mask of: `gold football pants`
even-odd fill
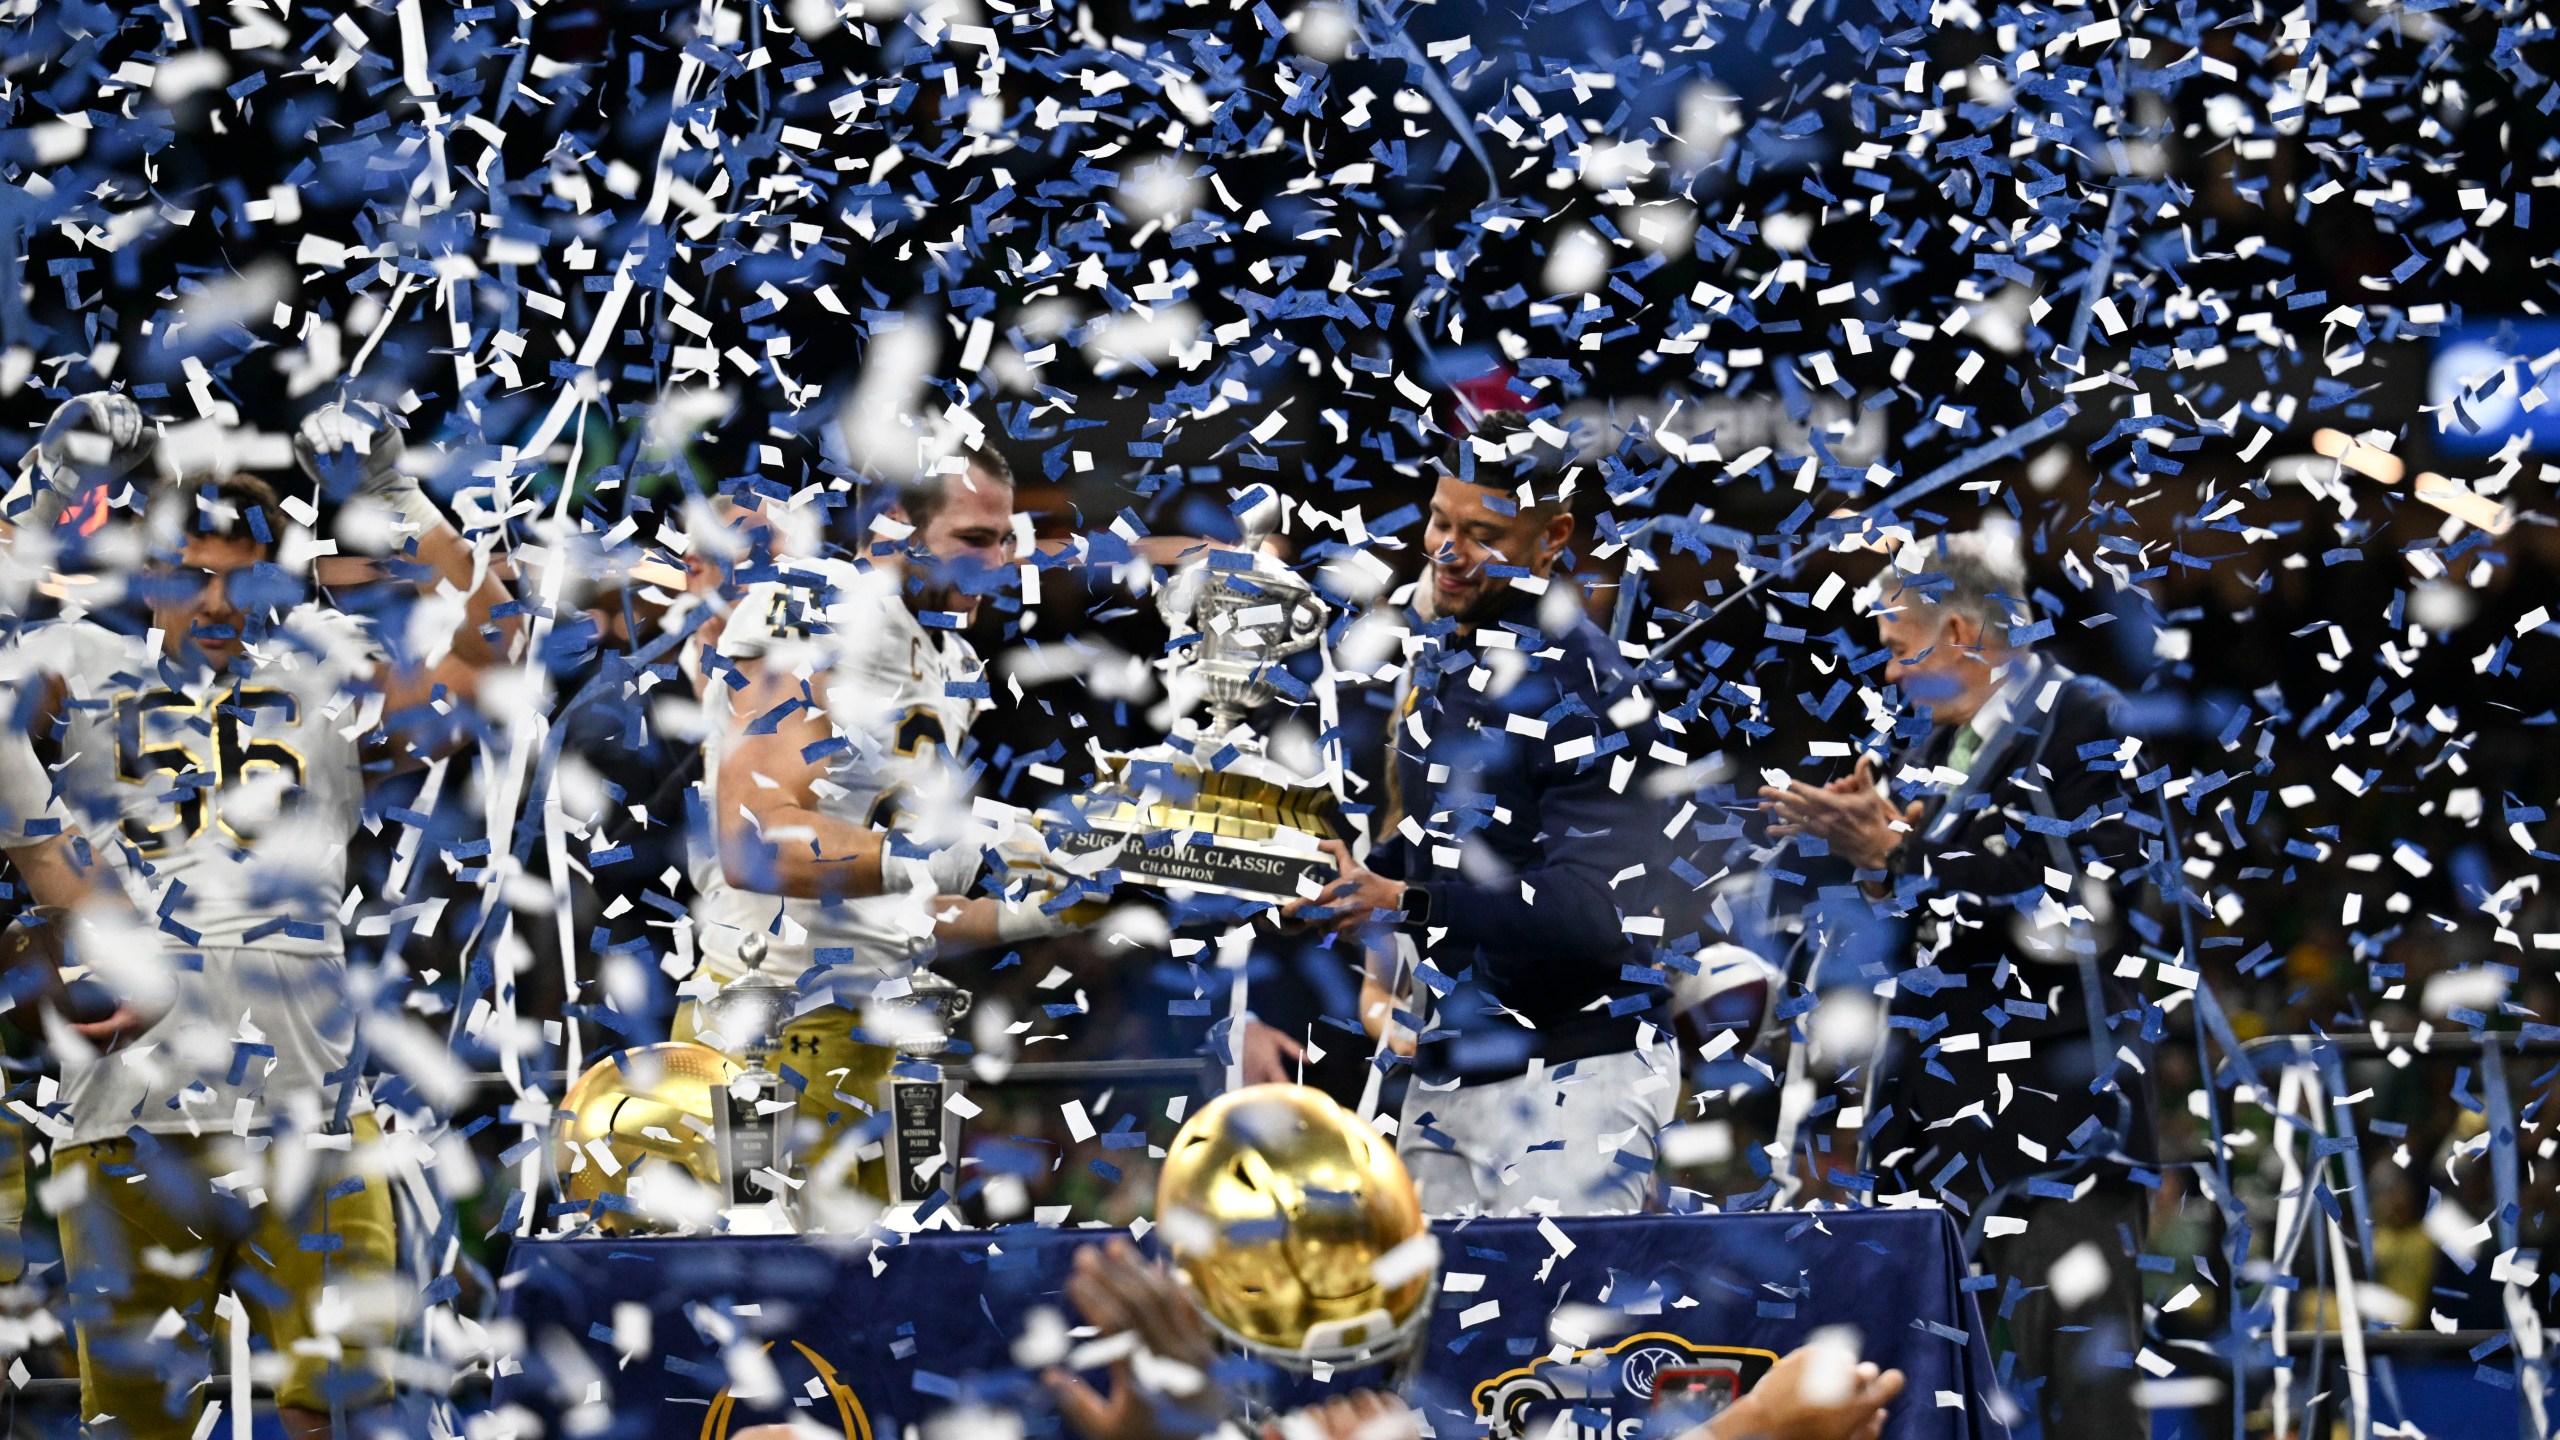
[[[897,1055],[893,1048],[865,1043],[858,1036],[860,1017],[854,1010],[831,1006],[794,1018],[785,1025],[774,1067],[794,1071],[802,1083],[795,1088],[794,1165],[802,1175],[815,1174],[836,1145],[871,1121]],[[885,1203],[890,1193],[886,1145],[876,1157],[860,1159],[844,1172],[847,1187]],[[670,1038],[680,1041],[698,1040],[699,1018],[697,1004],[689,1001],[677,1008]]]
[[[28,1196],[29,1148],[31,1133],[16,1117],[0,1118],[0,1284],[14,1284],[23,1276],[26,1266],[24,1227]]]
[[[395,1243],[392,1199],[384,1178],[356,1176],[351,1152],[249,1155],[235,1137],[173,1135],[139,1146],[130,1138],[60,1148],[54,1172],[80,1171],[87,1197],[58,1218],[79,1361],[85,1434],[184,1439],[193,1433],[208,1396],[225,1394],[222,1381],[204,1384],[231,1339],[218,1303],[226,1293],[238,1295],[260,1347],[283,1360],[276,1404],[326,1414],[334,1394],[351,1411],[382,1402],[389,1394],[377,1360],[393,1339]],[[266,1197],[259,1181],[306,1157],[314,1162],[304,1196],[290,1204]],[[370,1116],[353,1119],[355,1152],[377,1144],[381,1134]]]

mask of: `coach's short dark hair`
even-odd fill
[[[977,483],[966,473],[956,475],[934,470],[899,488],[899,503],[909,522],[921,531],[947,505],[956,486]],[[959,451],[968,472],[977,472],[1009,488],[1016,484],[1010,464],[1000,452],[989,446],[971,446]]]
[[[1569,471],[1570,452],[1536,437],[1528,415],[1516,410],[1497,410],[1487,413],[1469,434],[1453,436],[1440,461],[1444,475],[1500,492],[1517,504],[1522,485],[1530,486],[1533,499],[1522,507],[1544,521],[1572,509],[1572,497],[1561,492]],[[1474,440],[1504,447],[1504,458],[1487,458],[1473,451]]]

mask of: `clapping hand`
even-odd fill
[[[1768,833],[1781,840],[1807,834],[1819,839],[1861,871],[1881,871],[1906,834],[1917,827],[1926,810],[1920,801],[1897,807],[1879,789],[1870,758],[1861,755],[1853,772],[1818,788],[1799,781],[1783,786],[1764,786],[1758,791],[1766,807],[1777,816]]]
[[[1098,1390],[1068,1368],[1052,1367],[1041,1377],[1063,1417],[1083,1440],[1173,1440],[1206,1432],[1226,1410],[1225,1398],[1207,1375],[1218,1354],[1213,1334],[1181,1285],[1166,1269],[1145,1260],[1127,1239],[1116,1238],[1103,1245],[1083,1247],[1076,1255],[1065,1292],[1079,1314],[1105,1336],[1128,1335],[1135,1345],[1110,1362],[1108,1392]]]

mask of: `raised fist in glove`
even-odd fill
[[[384,408],[361,401],[340,401],[325,405],[305,417],[295,434],[294,449],[299,467],[327,494],[340,501],[358,495],[402,508],[402,502],[416,493],[416,483],[396,467],[404,445]]]
[[[146,416],[130,397],[119,392],[103,391],[71,398],[54,411],[29,454],[36,484],[33,519],[40,526],[51,524],[61,507],[91,483],[120,479],[137,470],[154,468],[156,440]]]

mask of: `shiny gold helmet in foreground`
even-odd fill
[[[1392,1362],[1418,1352],[1437,1288],[1438,1248],[1421,1214],[1412,1181],[1394,1150],[1370,1126],[1317,1089],[1269,1083],[1216,1097],[1183,1125],[1169,1149],[1158,1178],[1157,1221],[1181,1276],[1215,1331],[1239,1349],[1292,1369]]]
[[[611,1233],[670,1228],[688,1221],[707,1224],[717,1215],[721,1179],[712,1121],[714,1093],[741,1073],[740,1066],[717,1051],[700,1044],[675,1042],[633,1048],[595,1063],[570,1087],[560,1106],[568,1115],[554,1126],[553,1158],[562,1196],[586,1206],[599,1228]],[[599,1140],[611,1164],[595,1152]]]

